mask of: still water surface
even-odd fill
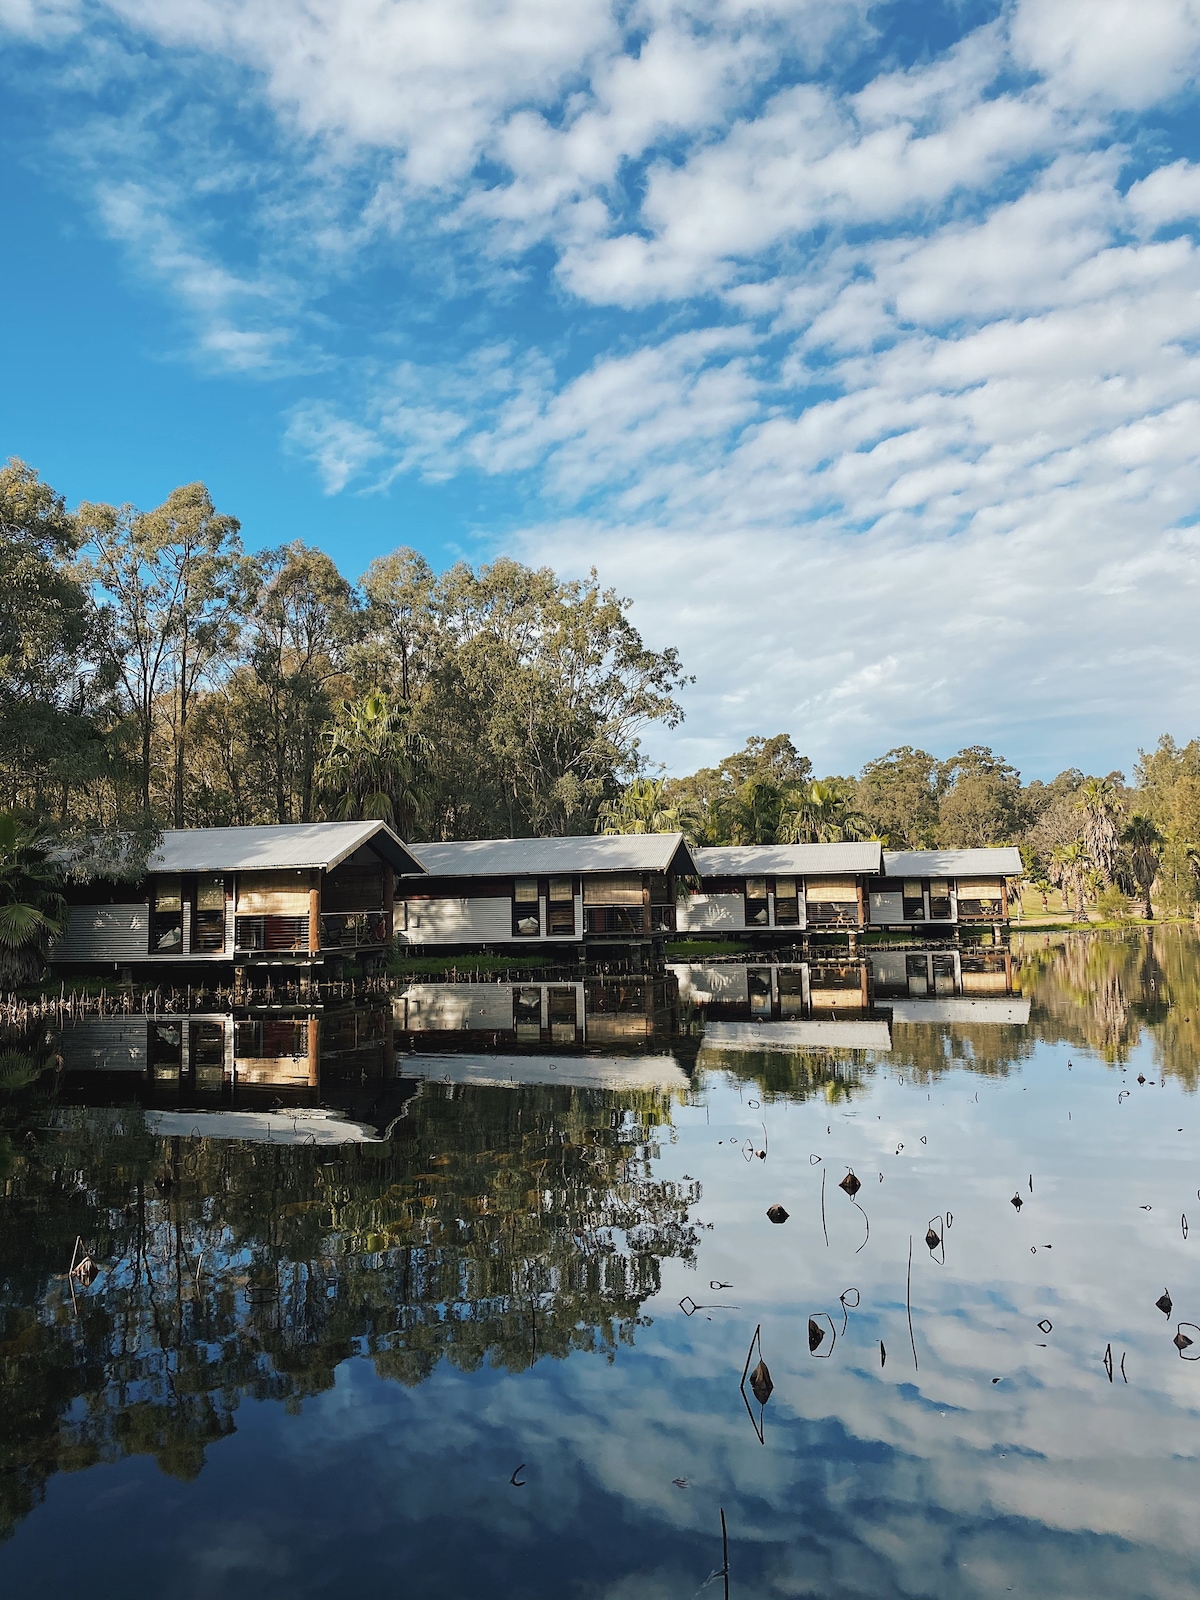
[[[725,1593],[721,1514],[728,1530],[728,1592],[735,1597],[1191,1597],[1200,1578],[1200,1112],[1200,948],[1190,934],[1161,932],[1033,943],[964,963],[942,955],[770,968],[692,965],[656,978],[586,985],[421,985],[341,1011],[83,1022],[55,1043],[67,1070],[4,1104],[0,1159],[0,1586],[5,1595],[289,1596],[478,1596],[661,1600]],[[98,1267],[90,1282],[66,1276],[79,1237]],[[763,1405],[746,1371],[762,1359],[772,1386]]]

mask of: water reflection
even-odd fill
[[[1200,951],[1191,935],[1154,930],[1120,938],[1015,939],[1011,951],[899,949],[804,963],[688,963],[654,974],[510,984],[412,984],[364,1003],[88,1017],[59,1032],[33,1025],[5,1057],[14,1073],[0,1108],[0,1518],[14,1536],[0,1552],[8,1592],[58,1593],[79,1582],[60,1549],[121,1551],[91,1564],[85,1581],[101,1594],[364,1594],[692,1597],[722,1560],[720,1512],[728,1517],[731,1594],[1175,1596],[1196,1587],[1200,1541],[1193,1528],[1200,1393],[1176,1328],[1200,1321],[1200,1278],[1183,1220],[1196,1201],[1197,1138],[1190,1119],[1200,1018]],[[100,1268],[90,1283],[67,1272],[79,1242]]]

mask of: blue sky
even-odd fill
[[[649,739],[652,756],[683,772],[757,734],[788,730],[821,768],[846,771],[893,744],[992,743],[1032,777],[1069,764],[1130,770],[1138,743],[1195,732],[1200,291],[1197,0],[1016,0],[1011,5],[468,0],[0,0],[6,383],[0,387],[0,451],[25,457],[69,497],[157,504],[177,483],[202,478],[256,546],[299,536],[324,546],[353,577],[373,555],[410,542],[438,565],[505,552],[576,575],[592,567],[627,596],[648,642],[677,645],[695,676],[682,729]]]

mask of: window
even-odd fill
[[[590,934],[640,934],[645,932],[647,922],[641,874],[609,874],[584,878],[583,895],[585,907],[585,933]]]
[[[747,878],[745,884],[745,922],[747,927],[767,926],[769,919],[766,880],[765,878]]]
[[[192,949],[197,952],[211,953],[223,951],[225,942],[225,885],[221,875],[200,876],[196,881],[193,912]]]
[[[541,931],[538,886],[536,879],[517,879],[514,884],[512,920],[513,937],[538,937]]]
[[[573,879],[566,878],[550,878],[548,900],[548,930],[551,935],[574,936],[576,929]]]
[[[536,987],[518,988],[514,993],[514,1028],[518,1042],[536,1042],[540,1041],[542,1009],[540,990]]]
[[[924,908],[923,885],[921,880],[903,880],[903,917],[905,921],[924,920],[925,913]]]
[[[796,878],[778,877],[775,880],[775,922],[777,926],[797,926],[799,922],[799,905]]]
[[[929,882],[929,902],[930,918],[949,920],[952,915],[951,884],[949,880],[932,878]]]
[[[150,954],[181,954],[183,946],[183,928],[181,880],[177,877],[156,879],[153,895],[153,909],[150,940]]]

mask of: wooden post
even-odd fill
[[[310,956],[318,954],[320,950],[320,884],[310,887],[309,900],[308,952]]]
[[[388,945],[392,942],[394,935],[395,876],[391,864],[384,864],[384,900],[385,938]]]
[[[310,1015],[307,1021],[307,1050],[309,1086],[313,1088],[319,1087],[319,1039],[320,1019],[314,1015]]]

